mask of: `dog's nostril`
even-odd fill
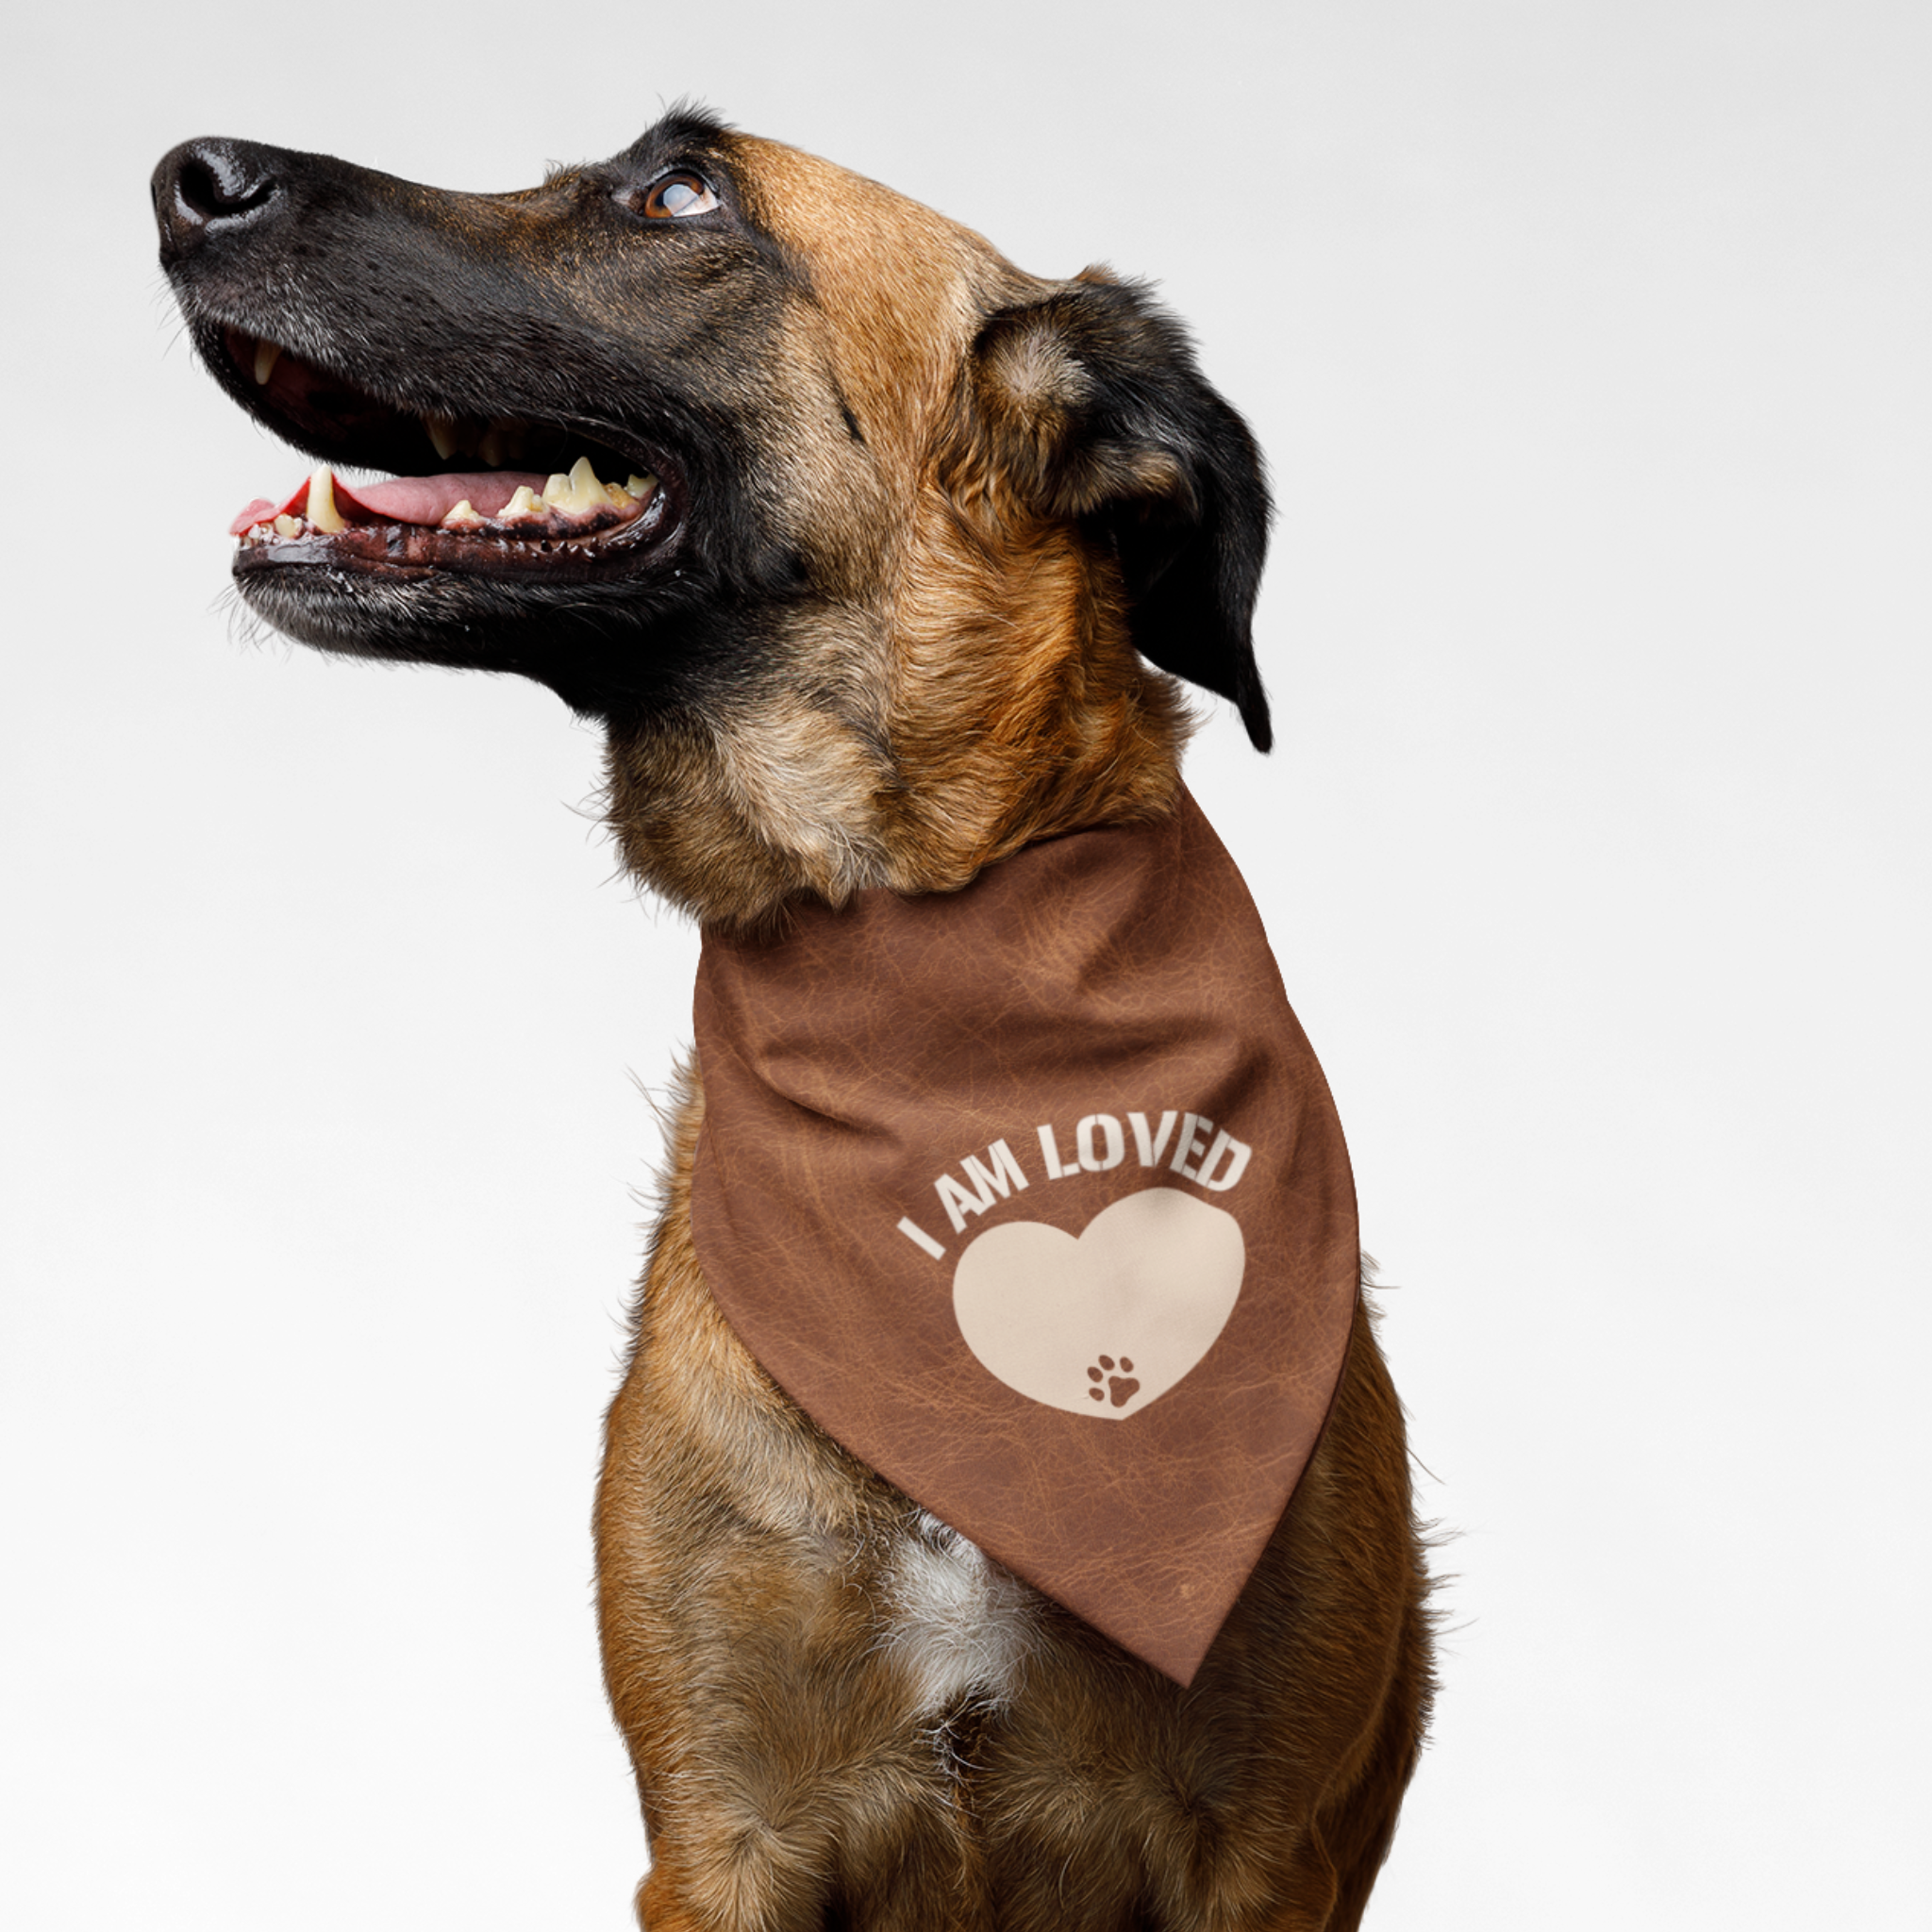
[[[209,148],[185,158],[177,183],[177,191],[188,207],[208,221],[242,213],[263,206],[272,196],[276,183],[265,170],[243,164],[243,158],[231,151]]]
[[[185,144],[166,158],[157,172],[154,185],[158,215],[169,239],[178,245],[186,244],[205,230],[248,223],[276,201],[280,186],[270,160],[274,152],[229,141],[205,140]]]

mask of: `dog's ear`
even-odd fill
[[[1273,744],[1269,708],[1253,652],[1251,619],[1265,553],[1270,505],[1259,453],[1243,421],[1200,375],[1186,332],[1138,287],[1093,268],[1039,300],[1001,309],[982,325],[971,363],[974,441],[1004,489],[1041,515],[1075,520],[1117,554],[1128,594],[1133,642],[1154,665],[1234,701],[1257,748]]]

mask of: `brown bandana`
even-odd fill
[[[1240,874],[1190,795],[1161,824],[1087,831],[1029,846],[957,893],[910,898],[873,890],[840,910],[808,904],[774,944],[706,932],[694,1004],[706,1108],[691,1209],[698,1256],[719,1305],[767,1373],[839,1442],[1017,1574],[1182,1684],[1189,1683],[1283,1511],[1323,1424],[1347,1346],[1358,1266],[1353,1187],[1341,1125]]]

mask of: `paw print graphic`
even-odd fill
[[[1098,1357],[1098,1365],[1088,1367],[1087,1374],[1091,1386],[1088,1392],[1093,1401],[1110,1401],[1113,1407],[1120,1407],[1128,1402],[1141,1387],[1140,1381],[1132,1376],[1133,1361],[1124,1357],[1117,1361],[1107,1354]]]

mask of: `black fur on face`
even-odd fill
[[[433,530],[384,525],[243,546],[236,564],[243,598],[278,629],[327,650],[525,674],[549,685],[578,709],[608,717],[681,701],[758,675],[757,638],[773,610],[802,591],[800,565],[754,492],[762,459],[756,409],[779,318],[800,285],[780,251],[741,215],[721,127],[701,116],[674,115],[609,162],[559,172],[535,191],[472,196],[426,189],[331,158],[228,141],[192,142],[164,158],[154,178],[163,259],[201,358],[235,400],[299,448],[329,463],[417,477],[470,466],[439,458],[425,420],[517,424],[521,471],[559,470],[588,453],[603,479],[649,473],[661,486],[646,515],[613,541],[572,546],[447,539]],[[675,174],[707,183],[717,207],[677,219],[651,219],[638,210],[654,183]],[[283,350],[266,385],[248,366],[261,342]]]

